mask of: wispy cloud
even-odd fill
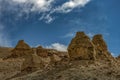
[[[35,11],[42,12],[48,11],[51,7],[52,6],[52,2],[54,2],[54,0],[10,0],[12,1],[9,0],[9,3],[13,2],[12,3],[11,5],[15,5],[18,6],[19,4],[22,8],[24,12],[25,11],[27,10],[31,12]],[[22,5],[23,6],[21,6],[21,5]]]
[[[8,6],[10,7],[7,7],[11,10],[8,11],[15,12],[13,11],[17,12],[19,12],[15,14],[19,16],[19,17],[23,15],[24,15],[25,12],[28,16],[29,14],[30,13],[34,13],[34,12],[39,14],[43,14],[41,15],[43,16],[39,17],[39,20],[47,20],[44,22],[49,23],[54,20],[54,16],[50,16],[54,13],[67,13],[71,12],[74,8],[80,7],[79,8],[83,7],[89,2],[91,1],[89,0],[68,0],[62,4],[60,5],[55,6],[54,3],[58,2],[56,1],[58,0],[1,0],[0,5],[1,3],[0,8],[7,10],[6,9],[4,6],[6,6],[6,5],[7,4],[3,4],[6,3],[10,5],[7,5]]]
[[[11,0],[14,2],[20,3],[24,3],[28,1],[26,0]]]
[[[91,1],[89,0],[70,0],[64,3],[60,6],[58,6],[54,8],[52,8],[52,9],[49,13],[49,15],[48,13],[46,17],[45,15],[45,19],[49,21],[46,22],[50,23],[49,22],[53,21],[52,16],[51,18],[51,14],[56,13],[69,13],[70,12],[75,8],[79,7],[79,8],[83,7],[89,2]],[[51,20],[49,20],[49,19],[50,19]]]
[[[25,16],[23,15],[27,15],[27,17],[30,17],[33,12],[34,15],[34,13],[39,15],[38,20],[43,20],[47,23],[49,23],[55,20],[55,19],[54,15],[51,15],[55,13],[58,14],[56,13],[66,14],[70,12],[75,8],[79,7],[80,8],[85,6],[90,0],[67,0],[63,3],[60,5],[53,5],[58,1],[56,0],[0,0],[0,20],[2,20],[4,15],[5,15],[4,12],[10,14],[6,16],[11,16],[10,13],[12,13],[12,17],[14,15],[15,20],[22,19],[20,18]],[[0,46],[10,46],[10,40],[8,38],[7,34],[5,32],[5,26],[2,25],[2,23],[0,23]],[[53,44],[49,47],[54,48],[60,50],[66,51],[66,46],[63,45],[58,43],[54,43],[56,44]],[[73,36],[73,35],[71,32],[70,34],[66,34],[65,38],[66,37]],[[8,19],[12,22],[13,19]]]
[[[63,5],[58,7],[54,10],[61,13],[62,12],[63,13],[67,13],[71,11],[73,11],[71,10],[77,7],[81,7],[80,8],[85,6],[90,0],[69,0],[69,1],[62,4]]]
[[[67,46],[64,45],[59,43],[54,43],[49,46],[46,46],[46,48],[53,49],[55,49],[59,51],[67,51]]]

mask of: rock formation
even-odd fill
[[[48,57],[48,53],[46,49],[45,49],[41,46],[40,46],[36,48],[36,54],[41,57]]]
[[[23,59],[23,64],[21,66],[21,71],[27,71],[25,70],[29,71],[33,69],[45,68],[50,65],[56,63],[54,62],[58,62],[61,61],[63,57],[68,56],[67,53],[57,51],[53,49],[46,49],[41,46],[40,46],[36,48],[31,48],[28,44],[23,41],[25,40],[22,40],[18,41],[18,42],[15,48],[11,51],[11,55],[7,57],[7,59],[11,58],[15,59],[13,58],[19,58]]]
[[[109,60],[113,58],[111,54],[109,52],[106,44],[101,34],[98,34],[93,37],[92,41],[95,46],[96,55],[96,59],[101,59],[99,60],[108,59],[106,60],[110,59]]]
[[[95,58],[95,53],[96,55],[95,50],[95,49],[93,44],[88,36],[84,34],[86,33],[83,32],[77,32],[75,38],[74,37],[68,47],[68,52],[71,59],[79,59],[90,60],[94,60]]]
[[[12,50],[12,54],[11,57],[15,58],[19,57],[23,57],[31,55],[33,52],[29,45],[28,44],[23,41],[25,40],[20,40],[17,44],[15,48]]]
[[[19,41],[15,48],[11,51],[11,55],[9,57],[8,53],[6,53],[7,59],[0,58],[0,80],[71,80],[69,79],[76,80],[120,80],[120,56],[116,57],[116,59],[114,59],[108,50],[107,46],[102,36],[103,35],[98,34],[94,36],[92,40],[83,32],[77,32],[75,37],[72,40],[68,47],[68,52],[62,52],[52,49],[47,49],[40,46],[36,48],[32,48],[26,43],[22,40]],[[3,51],[3,48],[0,48],[1,49],[0,52],[3,56],[4,51],[6,48]]]
[[[39,56],[39,58],[36,56],[36,59],[39,59],[39,63],[41,63],[43,66],[48,66],[49,64],[54,64],[54,63],[59,62],[63,59],[68,58],[68,55],[67,52],[59,52],[60,51],[54,50],[54,49],[46,49],[41,46],[40,46],[36,48],[36,55],[38,55]],[[40,65],[37,63],[37,65]],[[35,57],[35,54],[34,57]],[[34,58],[35,59],[35,58]],[[41,61],[41,62],[40,62]],[[36,62],[35,62],[36,63]]]
[[[24,40],[20,40],[20,42],[19,40],[15,48],[11,51],[11,55],[7,57],[10,58],[23,58],[24,60],[22,65],[21,66],[21,70],[24,70],[28,68],[32,68],[34,66],[30,64],[33,64],[33,62],[32,58],[33,60],[32,55],[33,51],[30,46],[26,43],[25,44]]]
[[[32,68],[44,68],[55,63],[63,63],[68,61],[69,59],[74,60],[97,60],[95,59],[101,60],[105,59],[106,60],[111,60],[113,58],[109,52],[107,48],[107,46],[105,42],[102,37],[102,35],[95,35],[92,40],[91,42],[90,38],[83,32],[77,32],[75,38],[74,37],[68,47],[68,53],[66,52],[62,52],[52,49],[48,49],[44,48],[41,46],[40,46],[36,48],[31,48],[28,44],[23,41],[25,40],[20,40],[16,46],[11,52],[11,55],[7,58],[23,58],[24,60],[24,61],[21,67],[21,70],[26,70],[26,69],[30,70]]]
[[[95,35],[92,40],[91,42],[90,38],[86,35],[85,34],[84,32],[77,32],[76,36],[74,37],[76,38],[73,38],[69,46],[68,47],[68,53],[70,57],[70,59],[74,59],[78,58],[84,60],[88,59],[89,60],[93,59],[102,60],[112,60],[114,59],[108,50],[107,46],[104,40],[103,39],[102,35],[100,34]]]
[[[108,51],[107,46],[104,40],[103,39],[103,38],[101,34],[98,34],[94,36],[92,40],[93,43],[98,50],[103,51],[103,52]]]

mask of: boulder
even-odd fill
[[[70,59],[74,59],[89,60],[94,60],[95,58],[95,53],[96,55],[95,51],[94,46],[89,37],[83,32],[77,32],[76,35],[72,40],[68,47],[68,52]]]

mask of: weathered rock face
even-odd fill
[[[95,35],[92,40],[93,43],[97,49],[98,50],[104,52],[104,51],[108,51],[107,46],[104,40],[103,39],[102,35],[100,34],[96,35]]]
[[[101,34],[97,34],[99,35],[95,35],[92,40],[92,41],[95,46],[96,55],[96,59],[109,59],[113,58],[111,54],[109,52],[106,44]]]
[[[87,35],[86,36],[84,32],[77,32],[75,38],[73,38],[69,46],[68,47],[68,52],[71,59],[81,59],[90,60],[94,60],[95,58],[95,53],[96,55],[93,43],[91,42],[89,37]]]
[[[36,54],[41,57],[48,57],[48,53],[46,49],[42,48],[42,46],[40,46],[36,48]]]
[[[39,58],[42,64],[44,64],[46,67],[49,63],[50,64],[61,61],[63,59],[67,57],[68,59],[68,54],[64,52],[60,52],[53,49],[47,49],[43,48],[40,46],[36,48],[36,54],[41,58]]]
[[[29,45],[24,42],[24,40],[20,40],[16,46],[12,51],[12,53],[11,57],[15,58],[20,57],[28,56],[32,54],[33,52]]]
[[[92,42],[88,36],[86,36],[84,32],[77,32],[76,37],[72,39],[72,40],[68,48],[68,52],[71,59],[75,58],[73,59],[79,58],[84,60],[86,59],[90,59],[105,60],[112,60],[114,59],[108,50],[107,46],[101,34],[98,34],[93,37]]]
[[[21,66],[21,70],[23,70],[29,67],[29,68],[33,66],[34,65],[30,65],[33,64],[33,60],[32,55],[33,51],[28,44],[23,41],[25,40],[21,40],[19,41],[18,42],[18,43],[14,49],[13,49],[11,53],[13,53],[7,58],[24,58],[23,64]]]
[[[23,41],[25,40],[22,40],[18,41],[18,43],[15,48],[16,49],[31,49],[29,45],[28,44]]]

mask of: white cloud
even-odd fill
[[[40,20],[45,20],[46,23],[49,23],[53,21],[55,19],[49,15],[51,14],[45,15],[47,14],[43,14],[39,19]]]
[[[69,11],[73,11],[71,10],[77,7],[83,7],[91,0],[69,0],[70,1],[63,3],[65,4],[61,4],[63,5],[58,7],[58,9],[57,7],[55,11],[66,13],[71,12]]]
[[[29,0],[12,0],[13,2],[20,3],[24,3],[28,1]]]
[[[16,13],[15,17],[16,15],[15,19],[18,20],[22,17],[25,16],[23,17],[27,16],[27,19],[29,17],[31,13],[36,13],[41,15],[45,15],[46,16],[42,16],[40,17],[37,19],[40,20],[38,19],[41,18],[40,21],[41,20],[47,20],[44,22],[48,23],[52,21],[53,21],[54,18],[53,18],[49,16],[46,15],[49,14],[49,12],[53,10],[53,6],[52,8],[54,2],[56,1],[54,0],[4,0],[6,1],[2,0],[1,1],[0,6],[0,9],[2,7],[3,10],[8,10],[9,13],[9,11],[13,13],[15,12]],[[10,6],[8,8],[10,9],[8,9],[2,6],[4,5],[5,6]],[[4,4],[4,3],[10,4],[8,5]],[[3,5],[1,5],[2,3],[3,3]],[[42,19],[41,17],[43,17]]]
[[[23,10],[21,11],[25,11],[34,12],[34,11],[41,12],[45,12],[51,9],[52,3],[55,1],[53,0],[12,0],[10,1],[11,0],[7,1],[12,4],[10,5],[21,5],[21,6]]]
[[[51,14],[56,13],[69,13],[70,12],[75,8],[79,7],[79,8],[83,7],[89,2],[91,1],[89,0],[69,0],[69,1],[64,3],[60,6],[56,7],[51,10],[49,14],[46,15],[44,19],[46,19],[48,23],[54,20],[53,18],[52,20]],[[47,16],[47,17],[46,18],[46,16]]]
[[[52,10],[51,7],[52,7],[52,3],[56,1],[54,0],[10,0],[12,1],[9,0],[9,3],[10,1],[13,6],[13,2],[15,4],[21,4],[19,5],[24,4],[24,6],[22,7],[27,7],[31,4],[34,6],[31,7],[31,11],[46,11],[51,9],[51,10],[53,12],[57,12],[55,11],[59,12],[63,12],[66,13],[72,11],[72,9],[73,9],[77,7],[83,7],[91,0],[70,0],[62,4],[61,6],[52,8]],[[23,8],[23,10],[24,9],[26,8]]]
[[[26,12],[26,16],[27,14],[29,17],[29,13],[35,12],[39,14],[43,15],[45,16],[41,16],[37,19],[41,20],[45,20],[46,23],[49,23],[54,20],[54,16],[50,16],[54,13],[67,13],[73,10],[74,8],[79,7],[80,7],[80,8],[85,6],[90,0],[66,0],[66,2],[65,2],[61,5],[54,6],[54,3],[58,1],[56,0],[0,0],[2,2],[0,3],[1,5],[3,1],[3,3],[7,2],[9,5],[5,5],[5,3],[4,6],[10,6],[9,7],[11,10],[8,11],[15,12],[13,11],[17,12],[19,12],[15,14],[19,16],[17,17],[16,15],[16,18],[21,19],[18,17],[22,17]],[[7,9],[4,7],[3,7],[0,5],[0,9],[2,7],[3,9]]]
[[[51,9],[52,3],[55,1],[53,0],[32,0],[32,2],[34,5],[31,10],[32,11],[39,11],[39,10],[43,11],[47,11]]]
[[[45,47],[51,49],[55,49],[59,51],[67,51],[67,46],[64,45],[59,43],[52,43],[54,44],[50,44],[52,45]]]

